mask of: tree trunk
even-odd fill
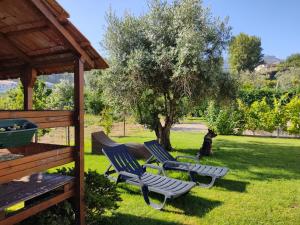
[[[157,140],[167,151],[171,151],[172,149],[171,143],[170,140],[170,130],[172,125],[168,123],[164,124],[166,125],[164,126],[163,127],[159,121],[157,128],[155,130],[156,135],[157,139]]]

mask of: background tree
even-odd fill
[[[300,68],[300,53],[295,53],[297,54],[293,54],[287,57],[287,59],[279,64],[278,67],[279,70],[287,70],[291,68]]]
[[[300,134],[300,97],[298,96],[294,96],[294,97],[286,106],[286,112],[288,123],[287,127],[287,131],[292,134]]]
[[[23,87],[21,82],[19,82],[16,88],[10,89],[7,93],[2,96],[1,97],[1,109],[4,110],[23,110],[24,94]],[[43,110],[48,108],[48,97],[52,94],[52,90],[46,86],[46,84],[43,80],[37,79],[37,80],[34,85],[33,92],[33,109],[38,110]]]
[[[101,78],[102,74],[102,71],[98,70],[94,70],[96,71],[89,72],[85,74],[85,111],[90,114],[99,115],[99,114],[104,108],[105,107],[104,102],[102,97],[103,95],[103,90]]]
[[[230,29],[224,21],[214,18],[208,10],[202,6],[200,0],[182,0],[171,3],[164,1],[154,0],[149,2],[149,12],[142,16],[136,17],[127,13],[123,18],[119,18],[110,11],[107,16],[107,29],[104,41],[104,45],[108,53],[111,67],[104,77],[105,93],[110,102],[118,102],[114,105],[122,104],[133,111],[140,123],[155,131],[158,140],[166,149],[171,150],[170,135],[171,126],[183,116],[192,104],[199,103],[208,97],[213,98],[221,98],[229,96],[235,89],[231,88],[234,82],[230,75],[222,72],[223,61],[222,53],[228,43],[230,36]]]
[[[61,80],[61,82],[56,84],[53,89],[53,92],[50,97],[50,108],[60,110],[70,110],[74,109],[74,86],[72,82],[68,80]]]
[[[258,37],[254,36],[250,36],[246,34],[242,33],[240,33],[240,34],[232,38],[232,39],[229,46],[229,60],[230,68],[233,73],[239,73],[242,71],[253,71],[258,65],[262,63],[263,53],[262,55],[261,39]]]

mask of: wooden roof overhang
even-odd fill
[[[84,63],[84,70],[99,69],[103,69],[109,67],[104,60],[91,45],[89,41],[84,36],[69,20],[69,14],[54,0],[0,0],[0,79],[11,79],[21,77],[25,67],[34,68],[39,75],[74,71],[74,60],[79,57]]]

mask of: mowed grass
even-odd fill
[[[218,180],[215,186],[210,189],[195,187],[189,194],[168,203],[163,211],[155,210],[145,204],[139,190],[129,185],[121,184],[118,189],[123,200],[115,215],[108,215],[109,221],[113,224],[126,225],[130,224],[165,225],[177,224],[196,225],[221,225],[225,224],[232,225],[270,224],[295,225],[300,224],[300,140],[292,139],[258,138],[229,136],[218,136],[213,142],[214,155],[200,161],[205,164],[230,167],[230,172],[224,179]],[[172,145],[176,149],[171,153],[175,155],[182,154],[195,155],[202,141],[203,134],[188,132],[171,132]],[[95,169],[102,174],[110,162],[103,156],[90,155],[90,140],[86,140],[86,152],[85,165],[86,169]],[[113,137],[114,140],[121,142],[137,142],[142,143],[147,140],[154,139],[154,134],[147,131],[143,131],[124,138]],[[172,177],[186,179],[185,174],[171,173]]]

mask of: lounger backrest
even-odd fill
[[[143,174],[143,170],[141,166],[137,161],[129,152],[126,146],[124,145],[117,145],[119,146],[111,147],[107,147],[103,148],[103,152],[109,159],[113,166],[118,172],[123,171],[134,174],[139,175]]]
[[[167,151],[155,140],[152,141],[144,142],[144,145],[149,151],[159,162],[164,163],[166,161],[176,161],[174,157]]]

